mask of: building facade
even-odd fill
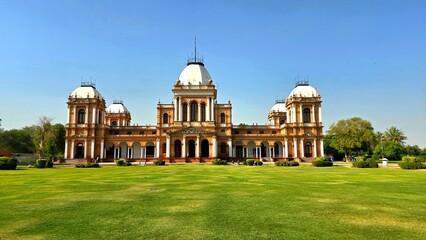
[[[277,100],[268,115],[269,124],[263,125],[233,125],[232,116],[232,105],[230,101],[226,103],[217,103],[217,90],[202,60],[195,58],[189,61],[173,87],[173,102],[169,104],[157,103],[157,125],[131,125],[131,114],[121,101],[114,101],[108,108],[104,98],[92,83],[83,83],[69,95],[67,103],[68,107],[68,114],[66,126],[65,159],[75,159],[86,160],[98,158],[102,161],[111,161],[115,159],[124,158],[133,161],[152,161],[161,159],[172,162],[208,162],[216,158],[232,160],[259,159],[266,161],[289,160],[310,160],[315,157],[323,155],[323,128],[321,114],[321,95],[307,82],[298,82],[286,100]]]

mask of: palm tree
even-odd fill
[[[402,130],[399,129],[393,126],[388,129],[387,128],[384,134],[384,138],[386,141],[390,141],[398,143],[404,145],[407,138]]]

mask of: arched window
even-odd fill
[[[163,124],[168,124],[168,115],[169,114],[165,113],[163,115]]]
[[[118,126],[117,125],[117,121],[114,121],[110,124],[114,127]]]
[[[187,110],[187,105],[188,104],[184,103],[182,108],[184,109],[182,110],[183,116],[183,120],[182,118],[183,122],[184,122],[188,121],[187,117],[187,113],[188,109]]]
[[[309,108],[305,108],[303,111],[303,121],[304,123],[308,123],[311,122],[310,119],[310,110]]]
[[[83,124],[85,121],[85,112],[82,108],[80,111],[79,109],[78,116],[78,124]]]
[[[198,104],[196,102],[192,102],[191,105],[191,121],[197,121],[198,111]]]
[[[201,121],[204,121],[202,122],[206,121],[206,107],[205,103],[202,103],[201,106]]]
[[[311,142],[306,142],[305,145],[305,157],[312,157],[312,146]]]
[[[223,142],[222,142],[220,147],[221,151],[221,153],[226,153],[227,144]]]
[[[221,113],[220,118],[220,123],[225,123],[226,119],[225,113]]]

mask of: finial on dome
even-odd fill
[[[197,58],[197,44],[196,37],[195,35],[194,44],[194,58],[189,58],[187,64],[187,65],[194,64],[198,64],[204,66],[203,59],[204,58]]]

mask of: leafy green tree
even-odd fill
[[[374,146],[376,141],[376,137],[371,123],[358,117],[352,117],[354,118],[340,120],[336,123],[332,124],[327,132],[328,135],[330,135],[331,139],[330,145],[337,149],[341,149],[345,151],[345,159],[347,159],[352,151],[360,151],[358,150],[371,151]]]
[[[419,146],[417,145],[412,146],[408,145],[406,146],[405,147],[405,151],[407,155],[416,156],[421,154],[421,150]]]
[[[0,129],[0,149],[7,150],[8,150],[15,153],[30,153],[34,151],[34,146],[32,142],[32,136],[34,129],[31,127],[27,127],[20,129],[16,129],[6,130]]]
[[[385,131],[384,136],[384,140],[389,141],[395,142],[400,144],[404,145],[407,138],[402,130],[399,129],[393,126],[391,127]]]
[[[55,158],[61,155],[63,155],[65,146],[65,128],[63,124],[58,123],[56,124],[51,126],[50,130],[47,136],[44,148],[44,153],[52,158]]]
[[[401,160],[401,159],[405,154],[405,149],[403,145],[399,143],[391,141],[385,141],[375,147],[374,151],[374,155],[376,155],[381,156],[383,153],[383,157],[384,157],[390,160]]]

